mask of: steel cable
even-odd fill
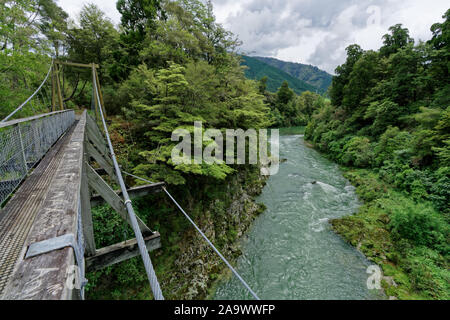
[[[42,87],[46,82],[48,78],[53,67],[54,61],[53,63],[53,59],[52,62],[48,72],[45,78],[41,84],[31,96],[4,119],[0,121],[0,123],[8,121],[10,118],[20,110],[39,92]]]
[[[256,300],[261,300],[256,294],[239,274],[231,265],[227,260],[213,244],[195,223],[185,211],[167,190],[164,186],[163,189],[164,191],[188,220],[195,228],[216,253],[228,267],[232,272],[244,286],[252,295]],[[127,172],[123,171],[125,174],[130,176],[148,183],[154,183],[150,181]]]
[[[155,300],[164,300],[164,298],[155,272],[146,246],[140,229],[138,224],[137,219],[122,176],[115,154],[109,134],[103,112],[100,98],[96,82],[94,68],[93,71],[93,86],[96,96],[98,103],[98,107],[101,117],[105,134],[110,151],[116,173],[121,189],[132,227],[135,234],[139,249],[144,265],[150,284]]]

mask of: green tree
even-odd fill
[[[258,87],[260,95],[261,94],[265,94],[267,89],[267,82],[268,78],[269,77],[265,76],[264,77],[260,79],[259,83],[259,87]]]
[[[364,52],[359,45],[354,44],[346,48],[347,53],[347,57],[346,62],[342,65],[337,67],[335,71],[336,75],[332,81],[332,86],[330,89],[330,95],[333,105],[341,105],[344,97],[344,87],[348,84],[350,75],[356,62],[357,62]]]
[[[289,87],[289,85],[287,81],[284,81],[277,93],[277,101],[279,104],[286,105],[294,98],[294,93]]]
[[[114,56],[117,62],[114,66],[114,78],[117,80],[124,79],[128,76],[130,71],[126,66],[138,66],[141,62],[139,55],[144,46],[144,42],[146,35],[155,31],[158,19],[165,19],[165,14],[161,7],[161,0],[118,0],[116,5],[117,9],[121,14],[121,23],[123,31],[120,35],[120,49],[114,50]]]
[[[401,49],[406,47],[408,45],[414,43],[414,40],[410,37],[408,28],[402,28],[402,24],[398,24],[389,28],[390,33],[383,35],[383,45],[380,50],[381,55],[387,57],[397,52]]]
[[[86,63],[94,62],[100,65],[99,75],[103,84],[104,80],[109,80],[106,76],[108,75],[105,69],[106,65],[112,65],[111,55],[118,47],[119,34],[110,19],[105,16],[104,12],[99,9],[95,4],[88,4],[83,6],[79,15],[78,25],[68,31],[68,42],[70,47],[68,53],[68,58],[74,61],[80,61]],[[85,76],[90,77],[90,72],[86,71]]]
[[[52,0],[38,0],[38,12],[40,16],[39,27],[41,31],[47,38],[52,45],[55,57],[59,57],[61,51],[67,44],[66,40],[67,36],[68,26],[67,27],[69,15],[60,7]]]
[[[381,77],[382,71],[379,67],[380,65],[380,61],[378,53],[373,51],[369,51],[363,53],[355,63],[348,77],[348,83],[344,86],[342,104],[347,110],[353,110],[360,107],[364,98],[365,98],[373,87],[377,84]]]

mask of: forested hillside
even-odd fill
[[[318,88],[294,77],[281,70],[264,63],[252,57],[246,56],[242,56],[242,64],[247,67],[245,71],[245,74],[247,78],[255,80],[259,80],[263,78],[263,77],[267,77],[267,90],[271,92],[276,92],[281,86],[284,81],[287,81],[289,85],[296,94],[300,94],[306,91],[318,92],[322,93]]]
[[[389,295],[405,299],[414,298],[448,299],[450,292],[449,254],[450,250],[449,216],[450,210],[450,32],[450,10],[444,15],[445,23],[435,23],[431,28],[432,40],[415,45],[407,29],[400,25],[393,26],[383,38],[384,44],[379,51],[364,51],[357,44],[347,48],[347,61],[337,68],[330,93],[331,101],[315,111],[306,130],[306,138],[335,161],[349,168],[346,175],[358,188],[358,194],[365,203],[357,215],[333,222],[334,228],[369,257],[381,265],[386,275],[394,277],[387,289]]]
[[[326,93],[331,84],[332,80],[331,75],[315,66],[298,63],[282,61],[274,58],[264,57],[252,57],[283,71],[294,77],[311,85],[318,89],[318,93]]]
[[[263,77],[259,82],[259,93],[265,97],[264,101],[270,108],[270,112],[269,114],[272,127],[277,128],[287,127],[306,126],[309,122],[314,111],[324,106],[328,100],[316,93],[306,91],[299,95],[296,94],[289,86],[288,81],[284,81],[278,90],[274,94],[268,90],[268,83],[269,81],[267,77]]]

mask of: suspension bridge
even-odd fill
[[[85,298],[86,272],[98,270],[140,255],[143,261],[153,296],[157,300],[163,300],[164,296],[148,253],[161,247],[161,235],[149,227],[135,214],[132,204],[132,198],[158,192],[164,192],[247,289],[255,299],[260,299],[183,209],[167,189],[164,182],[154,183],[121,170],[109,135],[103,98],[96,63],[84,64],[53,60],[48,72],[42,83],[30,97],[0,122],[0,228],[0,298],[8,300],[64,300]],[[85,110],[80,114],[65,108],[59,75],[61,66],[90,69],[92,73],[92,116]],[[132,228],[136,238],[102,248],[96,248],[91,208],[107,202]],[[49,81],[51,86],[50,112],[13,120],[37,95]],[[128,189],[123,178],[123,173],[145,181],[146,185]],[[120,186],[116,191],[112,186]]]

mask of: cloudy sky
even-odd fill
[[[358,43],[365,49],[378,49],[382,43],[382,35],[394,24],[401,23],[408,27],[412,36],[417,40],[428,40],[431,36],[430,28],[433,23],[442,20],[442,16],[450,6],[448,0],[212,0],[217,21],[236,34],[243,43],[241,51],[247,54],[274,57],[284,60],[315,65],[333,74],[335,67],[345,61],[345,48],[352,43]],[[89,1],[69,0],[58,0],[59,4],[73,17],[79,12],[82,2],[95,2],[117,24],[120,20],[120,15],[115,8],[115,0],[93,0]]]

